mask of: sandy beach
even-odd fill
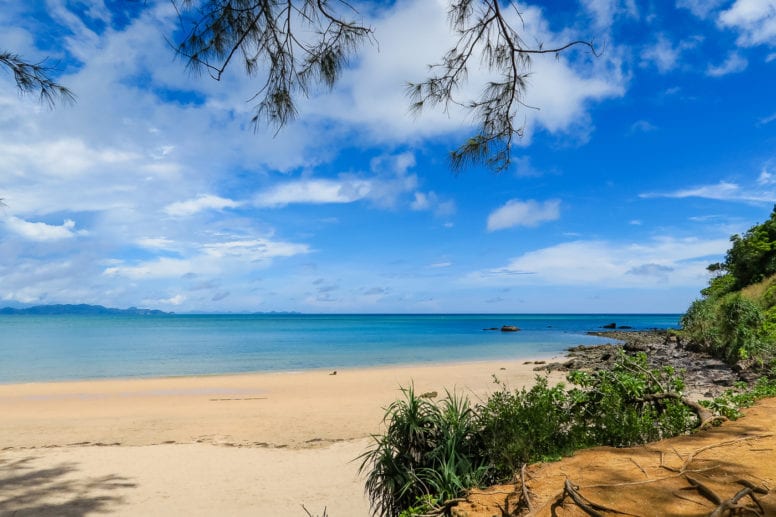
[[[123,515],[305,515],[302,503],[316,516],[326,507],[330,516],[357,516],[369,514],[354,460],[369,443],[369,435],[380,431],[383,408],[400,395],[399,387],[413,383],[418,393],[458,390],[475,400],[496,389],[493,375],[514,388],[534,381],[533,365],[523,359],[419,366],[399,366],[328,371],[66,382],[0,385],[0,485],[0,514],[33,515],[85,515],[95,512]]]

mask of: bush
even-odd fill
[[[748,386],[745,382],[737,383],[733,389],[728,389],[720,396],[710,401],[701,401],[701,404],[716,413],[734,420],[741,416],[740,409],[752,406],[758,400],[763,398],[776,396],[776,372],[772,371],[769,376],[760,377],[752,386]]]
[[[367,472],[366,491],[373,509],[381,517],[391,516],[436,504],[457,496],[467,488],[479,485],[487,471],[476,423],[476,413],[466,397],[448,393],[445,399],[436,404],[415,394],[414,387],[402,389],[404,398],[396,401],[386,408],[384,419],[386,430],[384,435],[374,437],[374,445],[361,456],[360,472]]]
[[[720,307],[721,313],[720,323],[721,337],[724,347],[716,353],[729,362],[733,363],[740,359],[744,359],[758,355],[766,348],[763,338],[763,326],[765,318],[761,310],[757,304],[739,294],[737,294],[724,300]]]
[[[547,378],[537,376],[535,385],[529,390],[524,388],[518,391],[510,392],[502,385],[500,390],[492,394],[487,401],[480,409],[480,422],[482,438],[488,461],[492,467],[491,475],[496,479],[502,479],[510,476],[520,468],[522,464],[537,461],[558,459],[583,445],[577,441],[573,402],[562,383],[549,388]]]
[[[681,324],[688,340],[702,347],[707,350],[712,350],[720,347],[720,331],[718,327],[717,304],[715,299],[707,298],[694,301],[683,316],[681,320]]]
[[[634,358],[623,354],[612,369],[590,373],[572,372],[567,379],[577,385],[569,390],[562,384],[550,386],[546,378],[538,377],[533,388],[510,391],[503,385],[483,404],[473,407],[467,398],[450,393],[438,403],[416,396],[412,387],[402,390],[404,397],[389,406],[385,414],[386,433],[375,437],[373,446],[361,456],[361,471],[367,473],[366,490],[374,511],[382,517],[399,515],[408,516],[432,513],[444,507],[444,501],[458,497],[467,489],[484,483],[508,480],[525,463],[558,459],[582,447],[597,445],[627,446],[688,432],[698,424],[697,416],[682,402],[681,394],[684,387],[681,374],[670,368],[648,369],[644,353]]]
[[[580,387],[571,392],[579,408],[578,423],[587,435],[583,441],[591,445],[606,445],[620,447],[644,443],[688,432],[697,426],[698,421],[693,411],[682,402],[680,397],[684,388],[683,377],[672,368],[648,369],[646,355],[641,353],[634,357],[622,355],[611,370],[601,370],[593,373],[573,372],[569,375],[569,380]]]

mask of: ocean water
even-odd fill
[[[168,315],[164,316],[0,315],[0,383],[86,379],[173,376],[269,371],[295,371],[321,368],[334,369],[351,367],[493,359],[516,359],[552,356],[578,344],[602,343],[608,340],[584,334],[612,322],[641,329],[678,327],[679,315],[515,315]],[[518,325],[522,331],[514,333],[482,330],[505,325]]]

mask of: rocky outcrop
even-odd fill
[[[630,331],[592,332],[589,334],[606,337],[621,343],[587,346],[582,345],[568,349],[568,359],[563,362],[551,363],[533,368],[538,371],[598,370],[611,367],[621,350],[632,355],[641,352],[647,353],[649,366],[655,368],[670,366],[678,370],[683,370],[687,392],[697,396],[711,398],[719,395],[739,381],[750,382],[757,375],[744,364],[731,366],[704,353],[686,348],[678,337],[665,331]]]

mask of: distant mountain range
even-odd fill
[[[17,308],[7,307],[0,309],[0,314],[9,315],[144,315],[153,316],[174,314],[158,310],[132,307],[126,309],[108,308],[99,305],[75,304],[54,304],[52,305],[42,305],[23,308]]]

